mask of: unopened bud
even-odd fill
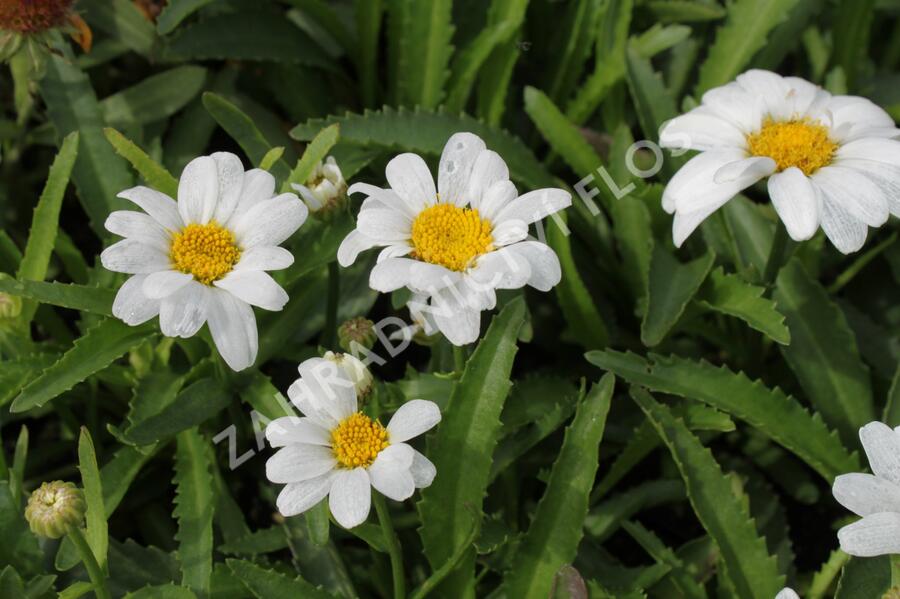
[[[21,298],[0,292],[0,318],[17,318],[21,313],[22,305]]]
[[[357,317],[343,322],[338,329],[338,335],[340,347],[346,351],[351,353],[356,351],[356,345],[361,346],[367,349],[372,349],[377,338],[374,323],[370,320],[364,317]]]
[[[347,184],[334,158],[329,156],[324,163],[320,161],[315,167],[305,184],[292,184],[293,189],[298,192],[300,196],[312,213],[326,216],[343,207],[346,202],[347,194]]]
[[[25,517],[34,533],[41,536],[53,539],[62,537],[73,527],[79,527],[83,521],[86,509],[86,505],[82,491],[72,482],[54,481],[44,483],[30,495],[25,511]]]
[[[348,378],[353,382],[357,396],[361,400],[366,398],[371,391],[373,384],[373,378],[369,370],[364,363],[351,354],[339,353],[328,351],[323,357],[327,360],[331,361],[341,368]]]

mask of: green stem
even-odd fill
[[[472,528],[466,540],[458,546],[456,550],[442,566],[433,572],[431,576],[423,582],[421,586],[414,590],[410,595],[410,599],[423,599],[443,581],[449,573],[453,571],[461,560],[468,552],[472,548],[472,544],[480,531],[478,526],[473,522]]]
[[[394,599],[402,599],[406,596],[405,589],[405,574],[404,574],[402,553],[399,540],[394,529],[390,514],[384,499],[379,493],[373,491],[372,495],[373,501],[382,530],[387,549],[390,559],[393,579],[394,595]]]
[[[340,276],[338,263],[335,261],[328,264],[328,286],[326,316],[322,339],[322,343],[325,348],[335,350],[335,341],[337,333],[337,315],[340,290]]]
[[[461,373],[464,371],[467,359],[466,351],[464,346],[459,346],[453,345],[454,366],[455,372]]]
[[[68,535],[76,549],[86,569],[94,589],[95,595],[98,599],[110,599],[110,594],[106,586],[106,581],[102,571],[95,557],[82,532],[77,526],[73,526],[68,530]]]
[[[827,291],[832,294],[837,293],[857,275],[861,270],[897,240],[897,234],[896,232],[863,254],[852,263],[848,268],[838,275],[832,284],[828,286]]]
[[[777,224],[769,255],[765,267],[763,278],[763,283],[767,286],[771,286],[777,276],[778,272],[786,261],[790,239],[784,225],[779,221]]]

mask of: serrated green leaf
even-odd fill
[[[646,5],[658,20],[665,22],[689,22],[706,21],[720,19],[726,15],[726,11],[720,5],[700,0],[652,0]]]
[[[627,521],[622,524],[626,532],[656,561],[668,565],[671,570],[669,575],[678,591],[686,599],[706,599],[707,595],[703,588],[699,585],[680,558],[651,531],[647,529],[639,523]]]
[[[554,575],[563,565],[573,562],[583,533],[583,523],[588,511],[588,502],[598,466],[598,448],[602,438],[614,388],[615,377],[608,373],[591,390],[578,406],[575,417],[566,431],[562,446],[553,467],[547,487],[538,505],[525,537],[516,552],[510,572],[504,580],[504,587],[509,597],[542,599],[550,594]]]
[[[307,146],[302,156],[282,186],[282,191],[291,191],[291,184],[306,184],[317,163],[326,159],[328,154],[338,141],[340,134],[340,125],[334,124],[325,128],[317,134]]]
[[[741,599],[770,599],[784,587],[784,576],[778,572],[776,559],[768,553],[764,539],[758,536],[755,525],[746,508],[735,496],[731,484],[710,452],[687,428],[683,422],[674,418],[668,408],[658,403],[644,389],[632,388],[631,395],[654,426],[668,448],[684,480],[689,500],[700,522],[718,545],[727,575]]]
[[[664,122],[676,116],[678,111],[673,97],[648,59],[641,55],[634,41],[630,41],[625,52],[626,79],[631,96],[634,101],[639,122],[646,138],[655,142],[659,140],[659,132]],[[662,163],[662,171],[671,176],[684,161],[683,157],[670,156]]]
[[[166,585],[151,586],[145,587],[129,593],[124,596],[123,599],[196,599],[197,595],[191,590],[187,588],[173,584],[164,584]]]
[[[229,404],[231,396],[216,378],[204,378],[192,384],[179,393],[175,400],[164,407],[157,413],[135,423],[123,432],[124,440],[139,446],[146,445],[165,439],[204,422],[215,415]]]
[[[396,55],[392,57],[396,64],[397,73],[396,88],[397,105],[420,106],[427,109],[436,108],[443,97],[445,83],[449,73],[449,64],[453,51],[451,40],[454,29],[451,19],[452,4],[451,0],[433,0],[429,2],[420,2],[413,0],[388,0],[388,10],[392,18],[400,22],[400,38],[395,41]]]
[[[782,354],[796,375],[811,402],[830,425],[840,431],[845,442],[855,444],[859,428],[876,418],[869,371],[859,356],[855,338],[841,309],[832,302],[824,288],[808,274],[800,262],[794,258],[779,271],[774,296],[786,318],[792,336],[790,345],[781,347]]]
[[[108,543],[107,517],[103,501],[103,495],[102,484],[95,451],[93,441],[86,427],[82,427],[79,438],[78,447],[78,468],[81,475],[86,505],[86,539],[101,569],[106,567]]]
[[[203,595],[208,594],[212,569],[213,533],[212,525],[215,505],[209,459],[208,444],[194,428],[178,433],[175,460],[175,474],[176,494],[173,515],[179,524],[175,538],[178,543],[178,557],[182,572],[182,584]]]
[[[847,451],[835,432],[828,429],[818,414],[811,415],[799,402],[778,389],[769,389],[760,382],[752,380],[742,373],[736,373],[723,366],[717,367],[703,361],[698,362],[674,356],[666,357],[651,354],[648,361],[634,354],[607,350],[586,353],[588,361],[632,383],[644,386],[654,391],[666,393],[701,401],[746,422],[805,461],[830,483],[837,475],[861,470],[858,455]]]
[[[432,485],[424,490],[418,506],[422,522],[420,533],[428,560],[434,569],[441,567],[470,535],[473,526],[480,526],[478,521],[473,522],[474,514],[479,514],[489,480],[491,457],[500,429],[500,415],[511,384],[509,378],[517,348],[516,340],[524,319],[525,309],[524,300],[519,298],[507,304],[494,319],[484,337],[468,361],[462,376],[454,389],[436,436],[430,439],[428,452],[441,474]],[[456,590],[471,584],[475,550],[463,558],[457,570],[458,576],[452,575],[443,583]]]
[[[436,111],[397,109],[386,107],[379,111],[367,111],[363,114],[348,113],[344,116],[330,116],[324,119],[313,119],[297,126],[291,132],[291,136],[300,140],[312,140],[321,129],[330,124],[339,123],[341,127],[341,141],[389,149],[415,151],[439,156],[447,140],[455,133],[462,131],[471,132],[483,138],[489,148],[501,155],[509,166],[513,178],[520,180],[532,188],[554,186],[555,182],[552,177],[522,142],[505,131],[482,123],[466,115],[452,115],[440,110]]]
[[[108,235],[103,225],[109,213],[116,209],[125,207],[126,201],[116,198],[117,194],[133,184],[124,161],[117,156],[104,137],[102,130],[104,124],[101,110],[90,81],[86,75],[63,58],[52,56],[47,62],[47,71],[39,89],[47,105],[48,113],[58,135],[67,135],[75,130],[79,132],[78,155],[72,175],[78,191],[78,196],[96,234],[102,238]]]
[[[209,113],[230,136],[235,139],[250,159],[253,164],[259,164],[271,149],[271,145],[250,117],[234,104],[223,97],[212,92],[205,92],[202,97],[203,103]],[[285,180],[289,173],[287,165],[283,160],[278,160],[271,168],[272,174],[278,179]]]
[[[651,259],[648,283],[648,303],[641,325],[641,339],[644,345],[651,347],[659,344],[677,323],[687,306],[706,278],[713,264],[715,256],[710,252],[686,264],[680,263],[665,249],[655,245]]]
[[[727,273],[720,267],[710,273],[697,295],[697,299],[704,307],[739,318],[756,330],[765,334],[778,343],[785,345],[791,342],[790,332],[785,323],[785,316],[777,310],[777,303],[765,297],[765,288],[749,284],[736,275]]]
[[[114,289],[101,288],[55,282],[29,281],[20,281],[0,275],[0,292],[8,293],[12,295],[31,299],[39,303],[43,303],[105,316],[111,316],[111,307],[116,293]]]
[[[727,22],[718,28],[715,41],[701,67],[696,92],[697,96],[714,87],[726,84],[743,71],[755,53],[765,46],[767,37],[772,30],[786,19],[798,0],[736,0],[727,8]]]
[[[670,503],[682,502],[685,497],[685,486],[681,480],[673,479],[654,479],[640,484],[614,496],[594,506],[584,522],[585,531],[597,541],[601,542],[613,534],[621,524],[643,510]]]
[[[106,123],[113,127],[132,127],[136,125],[145,125],[168,118],[183,108],[203,89],[206,76],[206,69],[198,66],[189,65],[178,67],[149,76],[136,84],[102,100],[100,103]]]
[[[154,329],[148,326],[131,327],[116,319],[106,319],[86,331],[64,355],[54,364],[42,372],[40,376],[23,389],[10,406],[11,412],[22,412],[41,406],[108,365],[154,333]]]
[[[111,145],[115,148],[116,152],[131,163],[148,185],[172,198],[177,198],[178,180],[170,174],[167,169],[155,161],[139,147],[114,128],[104,128],[104,135]]]
[[[299,576],[293,578],[270,569],[266,569],[247,561],[234,559],[229,559],[225,562],[231,571],[254,597],[261,599],[296,597],[312,599],[333,599],[333,595],[320,588],[314,586]]]
[[[273,527],[256,530],[244,536],[222,544],[217,549],[222,553],[234,555],[258,555],[278,551],[287,547],[288,542],[284,528],[280,526]]]

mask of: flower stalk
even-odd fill
[[[383,534],[391,565],[393,583],[394,599],[402,599],[406,596],[405,589],[405,577],[403,565],[402,550],[387,506],[381,494],[374,492],[372,498]]]

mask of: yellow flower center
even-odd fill
[[[806,119],[776,122],[768,118],[759,131],[746,137],[751,155],[769,157],[775,161],[779,172],[791,167],[797,167],[808,176],[831,162],[838,145],[829,138],[827,128],[818,122]]]
[[[209,285],[229,273],[240,257],[240,251],[231,232],[213,221],[205,225],[190,224],[173,236],[170,252],[170,257],[174,269],[184,273],[193,275],[197,281]]]
[[[451,204],[438,204],[424,210],[417,216],[412,225],[412,244],[414,248],[413,256],[423,261],[444,266],[451,270],[464,271],[476,257],[492,249],[492,226],[488,220],[481,218],[477,209],[461,208]]]
[[[361,413],[357,412],[343,420],[331,433],[332,449],[340,465],[346,468],[367,467],[373,463],[379,452],[388,447],[388,432],[379,422]]]

